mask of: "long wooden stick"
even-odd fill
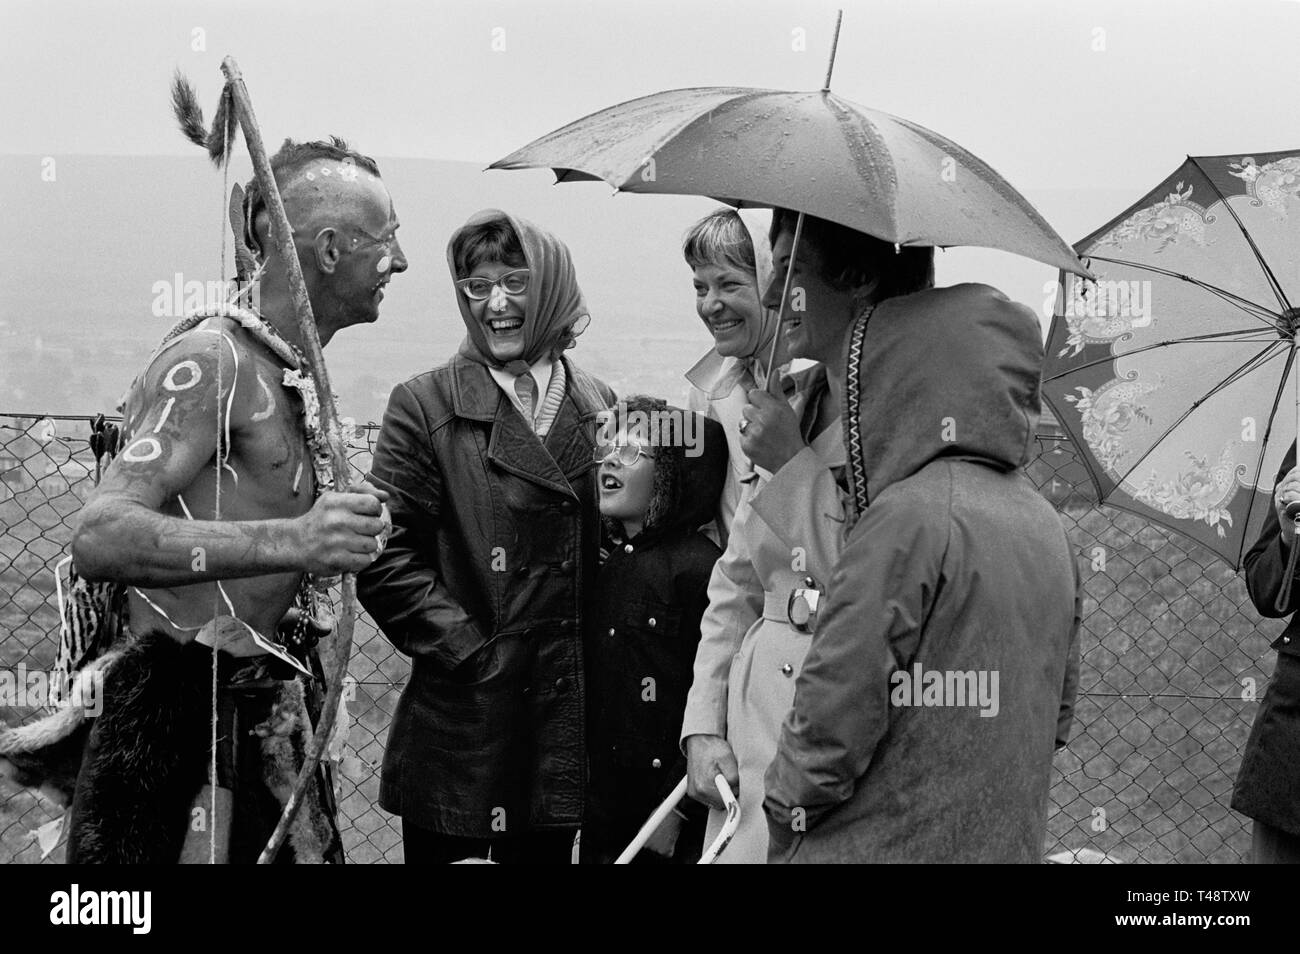
[[[233,98],[233,106],[270,214],[271,236],[278,255],[285,265],[296,318],[310,371],[314,377],[319,400],[318,431],[328,437],[335,487],[342,492],[349,484],[349,468],[334,398],[313,313],[293,239],[291,227],[275,180],[244,80],[234,57],[226,56],[221,67]],[[343,679],[351,653],[355,615],[355,580],[350,573],[342,578],[342,605],[337,627],[335,672],[327,674],[327,689],[318,723],[304,755],[304,762],[276,828],[258,860],[259,865],[274,862],[301,807],[306,790],[313,782],[335,722],[341,696]]]

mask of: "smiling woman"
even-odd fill
[[[475,216],[450,239],[447,256],[467,337],[449,363],[395,387],[374,453],[373,480],[393,492],[394,535],[385,551],[358,580],[358,596],[390,641],[414,663],[393,723],[383,765],[380,806],[401,816],[406,862],[442,862],[489,855],[496,861],[567,862],[582,813],[586,739],[580,621],[586,617],[600,547],[592,421],[615,400],[610,390],[562,355],[589,319],[568,250],[554,235],[518,217],[491,209]]]
[[[728,444],[730,467],[718,505],[717,531],[713,538],[724,545],[741,496],[741,486],[753,469],[740,446],[740,417],[748,389],[764,386],[767,354],[776,328],[776,314],[761,303],[761,297],[771,275],[771,253],[763,221],[767,213],[741,212],[721,207],[691,226],[683,243],[683,257],[692,270],[696,312],[714,338],[714,346],[685,375],[691,385],[689,408],[723,424]]]

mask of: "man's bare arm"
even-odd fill
[[[376,535],[383,530],[380,499],[372,493],[325,493],[308,513],[298,517],[250,521],[192,520],[159,512],[165,503],[184,492],[202,471],[212,467],[217,445],[219,404],[223,431],[228,413],[232,444],[249,424],[249,396],[256,393],[252,361],[240,361],[238,383],[231,341],[223,334],[196,332],[159,357],[143,385],[142,408],[134,416],[133,434],[82,511],[71,548],[80,573],[91,579],[110,579],[150,588],[283,572],[305,571],[330,575],[367,567],[377,550]],[[227,492],[238,492],[231,478]]]

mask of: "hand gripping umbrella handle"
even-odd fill
[[[687,780],[684,776],[671,793],[656,809],[639,830],[630,844],[617,858],[613,864],[629,864],[653,834],[686,794]],[[703,854],[699,864],[710,864],[731,840],[739,823],[740,807],[725,778],[721,773],[715,777],[715,783],[726,807],[726,818],[719,834]]]
[[[717,857],[729,844],[740,823],[740,805],[724,776],[719,772],[714,781],[726,808],[726,815],[722,828],[715,839],[704,852],[698,864],[712,864]]]

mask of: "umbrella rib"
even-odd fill
[[[1284,344],[1290,349],[1290,344],[1279,340],[1251,357],[1226,377],[1218,382],[1211,390],[1195,402],[1155,440],[1118,480],[1117,485],[1122,484],[1150,455],[1162,442],[1203,404],[1220,391],[1254,371],[1282,352],[1278,351],[1266,358],[1264,356],[1277,345]]]
[[[1257,495],[1255,491],[1258,487],[1273,426],[1286,384],[1295,361],[1295,348],[1289,350],[1286,366],[1282,374],[1268,419],[1262,442],[1253,482],[1250,489],[1250,502],[1248,503],[1242,526],[1242,543],[1237,555],[1234,570],[1240,566],[1247,541],[1245,534],[1249,527],[1251,514],[1255,505]]]
[[[1226,196],[1219,188],[1197,158],[1189,157],[1190,161],[1197,167],[1216,194],[1238,227],[1273,289],[1281,307],[1284,311],[1290,308],[1289,303],[1281,286],[1271,268],[1265,260],[1253,238],[1228,202]]]
[[[1126,358],[1159,348],[1180,344],[1203,343],[1226,343],[1235,344],[1254,341],[1260,341],[1265,339],[1240,338],[1230,341],[1215,340],[1225,339],[1233,335],[1255,335],[1261,332],[1254,327],[1167,340],[1146,345],[1119,355],[1111,354],[1077,365],[1043,380],[1043,383],[1048,383],[1086,369],[1122,358]],[[1274,343],[1283,341],[1279,338],[1272,338]]]
[[[1268,317],[1272,326],[1277,327],[1277,314],[1273,310],[1197,278],[1144,263],[1089,255],[1087,259],[1128,266],[1175,278],[1208,290],[1253,317],[1260,318],[1252,308]]]
[[[866,161],[875,180],[870,186],[875,187],[879,182],[897,182],[897,170],[894,158],[882,141],[873,142],[869,134],[876,131],[873,123],[865,123],[860,127],[851,122],[853,112],[841,106],[834,95],[825,95],[821,103],[836,120],[836,127],[845,146],[855,162]],[[888,203],[889,225],[893,235],[899,237],[899,216],[897,191],[895,189]],[[889,195],[888,189],[882,191]]]

